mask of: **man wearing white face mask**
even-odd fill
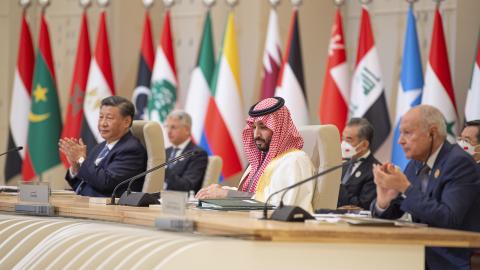
[[[457,144],[474,158],[478,165],[480,162],[480,120],[470,121],[466,122],[465,126],[462,131],[460,137],[457,138]]]
[[[342,152],[342,158],[346,160],[353,159],[360,159],[360,161],[349,166],[345,166],[342,171],[342,178],[339,195],[338,203],[338,207],[349,205],[360,207],[364,209],[369,209],[371,203],[376,196],[376,187],[374,183],[372,170],[373,164],[380,164],[370,151],[370,146],[373,139],[374,131],[373,127],[369,121],[363,118],[351,118],[342,133],[342,142],[341,146]]]

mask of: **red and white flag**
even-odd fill
[[[466,103],[465,108],[465,121],[480,120],[480,37],[477,43],[477,51],[471,81],[471,85],[467,95]]]
[[[97,143],[101,142],[103,140],[98,130],[97,125],[101,102],[102,99],[109,96],[115,95],[113,74],[110,57],[110,53],[107,29],[106,26],[106,16],[105,11],[101,11],[97,38],[95,52],[90,65],[83,108],[84,110],[85,120],[81,130],[82,137],[89,149]]]
[[[23,146],[25,150],[12,152],[7,155],[5,166],[5,180],[7,181],[21,173],[24,180],[29,180],[35,177],[35,173],[28,153],[27,140],[29,121],[28,117],[30,110],[33,73],[35,60],[31,33],[24,13],[21,20],[21,30],[18,51],[17,64],[14,75],[14,80],[11,101],[11,107],[9,121],[9,128],[8,149]]]
[[[261,99],[269,98],[274,96],[280,68],[281,60],[281,51],[280,38],[278,24],[278,17],[277,13],[275,9],[271,9],[270,13],[269,18],[266,41],[265,46],[263,57],[263,73],[261,93]]]
[[[348,115],[348,101],[350,96],[349,85],[349,75],[346,55],[342,21],[342,17],[339,9],[337,9],[334,25],[332,26],[331,37],[328,50],[328,61],[318,113],[321,124],[331,124],[336,125],[341,135],[345,126]]]
[[[442,23],[442,19],[438,7],[435,12],[434,26],[432,36],[429,58],[425,75],[425,85],[423,90],[422,103],[434,106],[440,110],[445,118],[447,129],[447,137],[450,142],[454,142],[458,131],[457,111],[453,86],[450,71],[448,56]]]

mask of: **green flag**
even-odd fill
[[[57,147],[62,128],[61,117],[57,92],[53,64],[48,27],[46,23],[44,15],[42,13],[39,41],[39,46],[35,63],[34,74],[32,85],[31,107],[29,117],[28,140],[28,144],[31,160],[36,174],[38,175],[44,172],[50,168],[60,163],[59,153]]]

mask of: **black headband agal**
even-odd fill
[[[272,97],[277,100],[277,103],[270,107],[265,109],[259,110],[254,110],[255,106],[259,103],[262,101],[260,101],[258,102],[252,106],[251,107],[249,111],[249,116],[253,117],[257,117],[269,114],[274,112],[278,110],[283,107],[285,102],[283,98],[279,97]]]

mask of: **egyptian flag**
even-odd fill
[[[473,72],[471,80],[471,86],[468,92],[466,101],[465,110],[465,121],[480,120],[480,37],[477,42],[477,51],[473,69]]]
[[[81,133],[82,138],[88,149],[90,149],[95,145],[103,140],[97,128],[98,121],[101,102],[105,97],[115,95],[112,66],[111,65],[109,44],[106,23],[106,16],[105,11],[102,11],[100,15],[99,25],[95,51],[91,61],[89,70],[85,97],[83,106],[85,118],[82,124]]]
[[[54,70],[53,59],[48,28],[44,13],[42,12],[40,23],[40,27],[39,44],[35,64],[32,86],[31,106],[29,115],[28,142],[29,152],[32,164],[36,174],[40,175],[44,172],[60,163],[60,158],[58,150],[58,143],[62,129],[61,116],[55,74]]]
[[[331,37],[328,50],[328,61],[318,113],[321,124],[332,124],[336,126],[341,135],[346,123],[348,115],[348,100],[350,95],[349,88],[349,75],[346,55],[342,21],[342,17],[339,9],[337,9],[335,21],[331,31]]]
[[[145,16],[143,32],[140,57],[138,70],[136,87],[133,93],[132,101],[135,106],[136,111],[134,119],[145,119],[147,108],[148,101],[150,94],[150,88],[151,78],[154,60],[154,54],[152,37],[151,30],[151,22],[148,10],[145,12]]]
[[[281,50],[279,30],[278,23],[278,16],[276,10],[272,8],[270,12],[267,33],[263,57],[263,73],[261,93],[261,99],[269,98],[274,96],[282,59],[281,58]]]
[[[457,119],[457,111],[453,86],[450,72],[448,56],[442,23],[442,19],[438,7],[435,12],[434,26],[433,31],[429,59],[425,75],[425,84],[422,99],[422,104],[432,105],[441,111],[446,121],[447,133],[447,139],[451,142],[455,142],[459,125]]]
[[[85,94],[91,58],[90,42],[89,37],[87,18],[85,10],[83,13],[75,63],[71,85],[65,122],[61,137],[76,138],[80,137],[82,123],[84,119],[83,114],[83,102]],[[60,153],[62,161],[65,167],[69,167],[70,166],[64,154]]]
[[[24,150],[9,153],[6,158],[5,169],[5,180],[7,181],[21,173],[24,180],[31,180],[35,175],[28,153],[27,140],[29,122],[28,117],[30,110],[33,72],[35,61],[32,39],[29,26],[26,20],[24,11],[21,21],[21,29],[18,49],[17,64],[14,74],[14,79],[11,103],[11,107],[9,121],[9,126],[8,149],[23,146]]]
[[[365,118],[373,125],[375,132],[372,144],[370,149],[374,152],[380,148],[390,133],[391,127],[382,78],[377,51],[375,46],[373,33],[371,27],[369,14],[367,8],[363,5],[362,10],[356,62],[351,89],[350,106],[351,117],[358,117]]]
[[[296,126],[309,125],[309,119],[307,103],[307,99],[304,80],[302,57],[300,40],[300,36],[298,18],[298,9],[294,8],[291,19],[289,35],[287,46],[279,76],[276,91],[276,95],[285,98],[285,103],[291,114],[293,120]]]

